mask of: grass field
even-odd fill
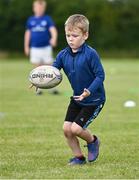
[[[0,63],[0,142],[0,178],[14,179],[18,179],[22,178],[27,179],[82,179],[131,179],[139,178],[139,60],[118,60],[114,59],[103,61],[106,72],[106,79],[105,84],[107,95],[107,102],[102,112],[96,120],[90,126],[90,130],[99,136],[101,140],[100,155],[98,159],[95,163],[82,166],[77,166],[71,167],[67,166],[67,161],[72,155],[65,141],[62,130],[62,126],[67,106],[69,101],[69,97],[72,93],[66,77],[59,86],[61,94],[57,96],[52,95],[47,91],[45,91],[43,96],[36,96],[33,89],[29,90],[28,74],[31,68],[28,61],[23,59],[21,60],[1,60]],[[129,99],[136,101],[137,105],[135,108],[124,108],[123,103]],[[84,143],[85,142],[81,141],[84,153],[87,155],[87,149],[83,147]]]

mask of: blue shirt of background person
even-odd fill
[[[39,17],[33,16],[31,16],[28,20],[26,26],[27,29],[30,30],[31,34],[30,43],[30,47],[44,47],[50,45],[50,43],[51,35],[49,29],[54,26],[55,26],[55,25],[51,17],[47,15],[44,15]]]

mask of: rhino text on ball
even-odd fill
[[[53,74],[32,74],[32,78],[53,78]]]

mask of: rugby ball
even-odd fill
[[[52,66],[44,65],[42,66],[40,66],[32,70],[29,75],[29,80],[32,84],[38,88],[45,89],[49,89],[54,87],[58,85],[62,80],[62,75],[60,71],[56,68]]]

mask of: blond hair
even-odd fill
[[[70,17],[66,20],[65,24],[65,27],[68,27],[69,29],[78,28],[84,33],[88,32],[89,30],[89,21],[84,15],[80,14],[76,14],[69,16]]]
[[[34,0],[33,3],[34,4],[35,3],[44,4],[46,7],[47,3],[45,0]]]

